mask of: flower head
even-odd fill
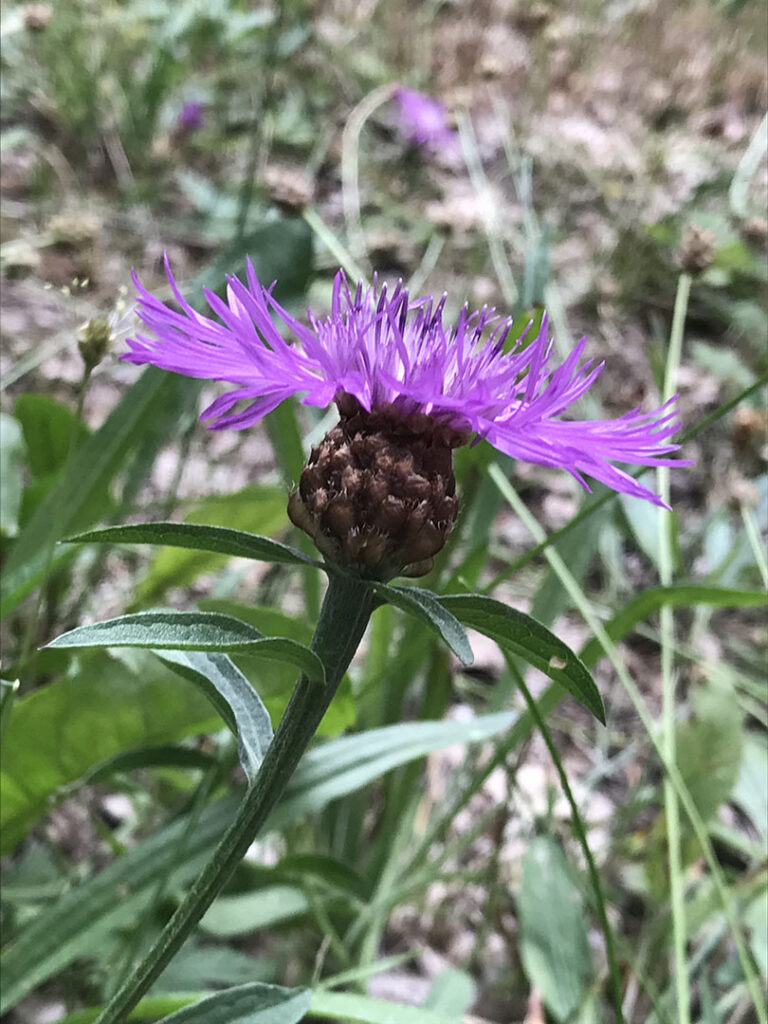
[[[204,118],[204,106],[202,102],[198,101],[188,101],[184,105],[179,113],[177,120],[177,129],[183,134],[189,134],[197,131],[202,127]]]
[[[398,86],[393,95],[399,110],[399,131],[406,141],[413,146],[423,146],[432,152],[451,156],[459,152],[456,134],[450,129],[444,105],[437,99],[403,86]]]
[[[335,277],[330,314],[321,318],[308,311],[308,327],[291,316],[260,283],[249,261],[246,282],[228,276],[226,302],[210,290],[204,294],[220,322],[198,313],[182,296],[166,262],[168,278],[181,311],[174,311],[145,289],[134,274],[140,318],[154,336],[137,335],[123,359],[138,364],[150,364],[191,377],[228,381],[237,387],[216,399],[201,415],[215,429],[250,427],[291,395],[301,395],[303,403],[323,407],[350,395],[366,414],[393,408],[404,418],[420,414],[467,440],[474,434],[511,457],[567,471],[589,491],[588,478],[597,479],[615,490],[663,504],[653,492],[614,463],[648,466],[690,464],[666,457],[680,447],[670,441],[680,422],[672,401],[648,413],[637,408],[616,419],[582,420],[562,418],[597,378],[604,364],[582,359],[586,339],[580,341],[565,361],[555,367],[546,315],[535,338],[527,331],[508,347],[511,320],[497,317],[492,309],[461,310],[455,323],[444,323],[445,298],[412,300],[403,285],[350,288],[342,271]],[[293,335],[293,344],[282,337],[272,316],[276,316]],[[233,409],[243,399],[246,407]]]

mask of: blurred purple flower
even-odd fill
[[[191,377],[227,381],[238,386],[215,400],[200,417],[213,420],[213,429],[250,427],[291,395],[303,395],[303,403],[323,407],[346,394],[354,396],[367,411],[394,405],[404,415],[419,411],[460,431],[473,432],[513,458],[566,470],[588,491],[587,475],[618,491],[663,505],[659,497],[612,462],[652,466],[691,463],[662,457],[680,447],[668,440],[680,426],[673,399],[651,413],[635,409],[614,420],[576,421],[559,417],[592,386],[604,365],[582,360],[585,338],[560,366],[553,367],[546,315],[535,339],[524,334],[505,352],[504,344],[512,323],[487,308],[472,313],[464,306],[454,325],[443,324],[445,298],[411,300],[401,282],[390,293],[385,285],[351,291],[341,270],[335,277],[330,315],[319,319],[309,310],[307,327],[291,316],[260,283],[249,260],[246,284],[235,277],[227,277],[227,303],[208,289],[204,294],[221,323],[197,313],[181,295],[166,260],[166,272],[181,313],[169,308],[143,287],[134,272],[140,319],[156,337],[137,335],[123,359],[136,364],[148,364]],[[273,321],[273,312],[293,334],[296,344],[285,342]],[[250,403],[240,412],[230,412],[240,399]]]
[[[204,106],[202,102],[198,101],[188,101],[184,105],[177,118],[177,127],[182,133],[187,134],[197,131],[202,127],[204,118]]]
[[[452,156],[458,153],[458,139],[449,126],[445,107],[439,100],[403,86],[398,86],[394,93],[394,98],[398,106],[399,114],[398,126],[402,136],[412,146],[423,146],[433,153],[444,153]]]

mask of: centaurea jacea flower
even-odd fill
[[[482,437],[508,456],[567,471],[588,491],[588,476],[618,491],[662,505],[660,498],[613,462],[647,466],[688,464],[665,456],[680,447],[669,440],[680,424],[672,401],[649,413],[636,409],[616,419],[580,421],[560,418],[593,384],[603,366],[583,358],[584,338],[562,364],[554,367],[546,315],[535,338],[525,333],[504,351],[512,322],[485,308],[471,313],[465,306],[454,324],[444,323],[445,298],[412,300],[403,285],[350,289],[342,271],[335,277],[330,314],[321,318],[308,311],[308,326],[293,318],[260,283],[249,261],[246,282],[227,277],[227,302],[209,290],[204,294],[220,322],[196,312],[182,296],[166,263],[169,282],[181,311],[172,310],[143,287],[135,275],[139,317],[155,337],[137,335],[123,359],[199,378],[229,381],[238,386],[215,400],[201,415],[215,429],[251,427],[291,395],[301,395],[303,403],[323,407],[336,402],[341,420],[312,452],[288,511],[328,559],[382,576],[425,571],[453,528],[458,510],[452,466],[453,448]],[[292,344],[282,337],[273,318],[277,317],[294,337]],[[246,408],[233,409],[243,399]]]

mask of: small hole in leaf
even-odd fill
[[[567,660],[556,655],[554,655],[550,658],[549,665],[550,669],[557,670],[564,670],[567,666]]]

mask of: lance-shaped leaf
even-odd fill
[[[116,526],[87,532],[66,539],[63,543],[109,543],[155,545],[202,551],[275,563],[307,565],[323,568],[322,564],[290,546],[267,537],[232,528],[192,523],[168,522],[159,522]]]
[[[479,595],[452,595],[439,598],[442,605],[466,625],[479,631],[495,641],[503,651],[519,656],[561,685],[604,724],[605,714],[602,699],[591,674],[573,651],[553,633],[530,616],[507,606],[496,600]]]
[[[169,668],[196,684],[204,691],[238,739],[239,759],[249,781],[254,779],[273,734],[269,715],[259,696],[249,681],[225,654],[181,651],[177,650],[157,655]]]
[[[465,665],[472,665],[474,657],[466,632],[456,617],[442,602],[440,598],[429,590],[413,587],[397,587],[384,584],[375,584],[375,591],[383,600],[420,619],[441,636],[448,646]]]
[[[303,1019],[310,1005],[312,994],[310,989],[292,989],[255,982],[225,990],[184,1008],[162,1019],[158,1024],[296,1024]]]
[[[46,646],[52,648],[133,647],[157,650],[196,651],[249,654],[293,663],[313,681],[325,681],[324,667],[318,656],[306,646],[285,637],[266,637],[252,626],[229,616],[212,612],[188,612],[163,610],[135,613],[79,627],[61,635]]]

